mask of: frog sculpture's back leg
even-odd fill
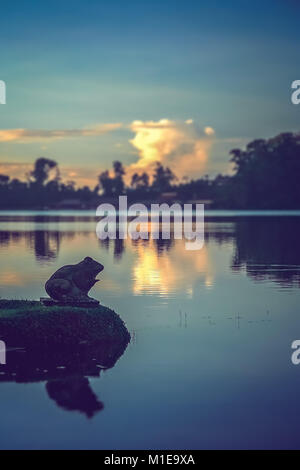
[[[50,279],[46,282],[45,287],[45,289],[48,294],[52,299],[57,300],[63,300],[65,299],[71,294],[72,288],[71,282],[65,279],[55,278],[54,279]]]

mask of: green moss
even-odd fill
[[[99,342],[107,344],[117,342],[121,345],[127,345],[130,340],[130,336],[123,321],[115,312],[108,308],[100,305],[96,308],[62,307],[55,306],[51,307],[45,307],[40,302],[34,301],[4,300],[0,300],[0,337],[10,346],[16,345],[31,349],[45,347],[66,348],[73,347],[81,343],[85,343],[93,346]]]

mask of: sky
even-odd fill
[[[299,51],[300,41],[299,15],[300,5],[296,0],[225,1],[171,0],[49,1],[25,1],[2,2],[0,24],[0,79],[6,82],[6,105],[0,105],[0,173],[22,178],[31,170],[34,161],[41,156],[57,161],[64,181],[73,180],[79,185],[95,186],[100,172],[111,167],[114,160],[123,161],[129,178],[134,171],[151,171],[154,160],[169,166],[180,179],[185,176],[192,178],[231,172],[229,150],[243,147],[253,139],[271,137],[281,132],[299,131],[300,106],[291,104],[291,83],[300,77]]]

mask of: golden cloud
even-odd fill
[[[214,129],[212,127],[208,126],[207,125],[204,129],[205,134],[209,136],[214,135],[215,133]]]
[[[0,130],[0,142],[10,142],[25,143],[63,139],[67,138],[82,137],[99,136],[116,130],[123,126],[121,123],[109,123],[107,124],[101,124],[93,126],[89,128],[62,130],[41,130],[19,129],[10,129]]]
[[[209,154],[215,132],[213,128],[208,126],[201,130],[191,118],[183,122],[179,122],[166,119],[162,119],[158,121],[133,121],[130,127],[131,131],[135,133],[134,138],[129,141],[137,150],[139,158],[137,162],[130,165],[128,168],[129,173],[149,170],[155,162],[159,162],[166,166],[170,166],[178,176],[194,176],[203,173]]]
[[[28,172],[31,171],[33,166],[32,163],[12,162],[0,162],[0,174],[8,175],[13,178],[18,178],[16,179],[24,180],[25,177]]]
[[[180,179],[185,176],[194,177],[200,176],[204,172],[212,145],[216,141],[214,128],[208,126],[201,128],[191,119],[184,121],[175,121],[168,119],[163,119],[156,121],[147,121],[135,120],[129,126],[130,131],[135,134],[129,142],[135,148],[137,155],[137,161],[126,167],[126,182],[130,182],[131,177],[134,172],[140,173],[144,171],[152,173],[153,165],[157,162],[170,167]],[[80,137],[99,136],[123,127],[122,123],[104,124],[92,126],[81,129],[59,130],[39,130],[17,129],[0,130],[0,142],[9,142],[24,143]],[[87,185],[93,188],[98,181],[95,175],[95,167],[92,165],[80,167],[60,165],[62,181],[74,180],[78,186]],[[0,166],[0,173],[9,175],[15,178],[24,179],[26,174],[32,170],[32,163],[10,162],[2,162]],[[97,167],[97,174],[101,173],[101,168]],[[121,143],[117,142],[116,146],[120,147]]]
[[[97,185],[98,181],[97,176],[104,170],[98,165],[95,173],[95,167],[91,166],[72,166],[72,167],[63,165],[65,166],[60,167],[60,173],[61,177],[64,182],[74,181],[77,187],[87,186],[93,189]]]
[[[93,188],[97,185],[97,175],[103,171],[103,168],[97,166],[97,171],[95,176],[95,168],[92,166],[76,166],[60,165],[60,176],[64,182],[74,181],[77,187],[86,186]],[[13,162],[0,162],[0,174],[8,175],[12,178],[16,178],[22,181],[26,180],[26,176],[32,171],[33,167],[33,163]]]

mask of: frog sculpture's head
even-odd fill
[[[77,265],[85,271],[85,273],[89,273],[89,277],[92,278],[96,278],[96,277],[99,273],[103,271],[104,267],[102,264],[94,260],[94,259],[90,257],[86,257]],[[97,281],[97,279],[94,280]]]

